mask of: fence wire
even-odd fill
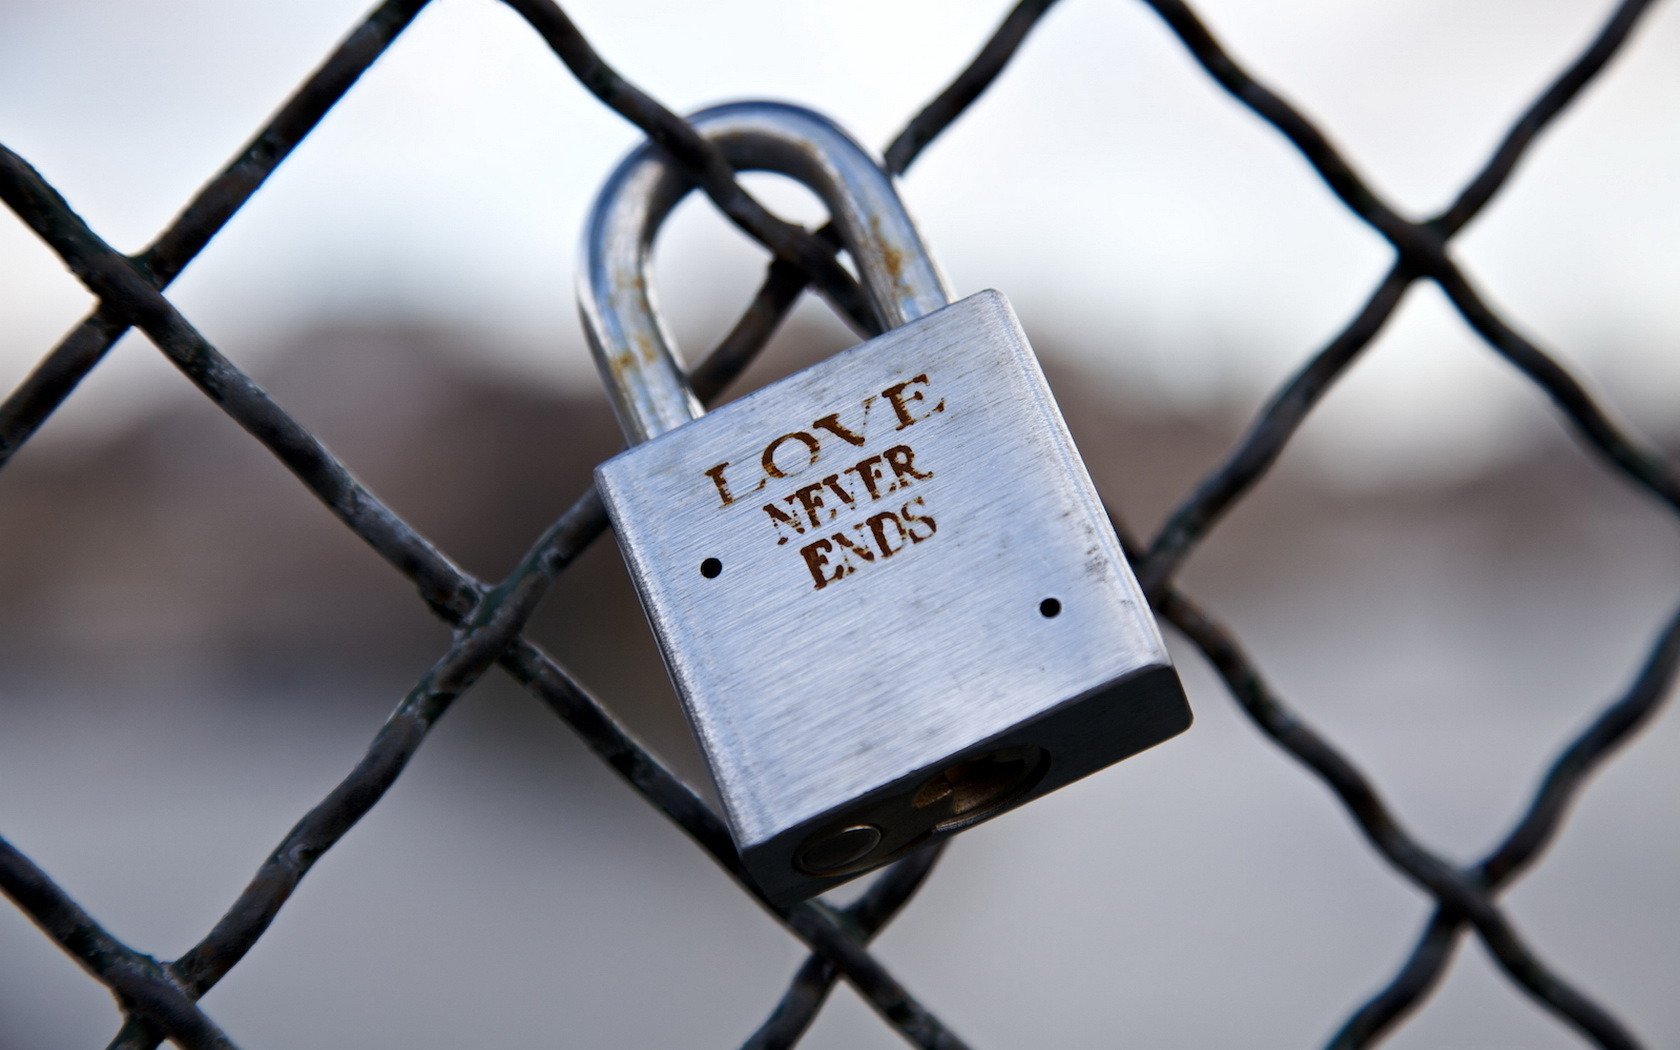
[[[213,929],[181,958],[162,963],[112,936],[27,857],[0,838],[0,889],[51,939],[115,996],[123,1018],[110,1047],[137,1050],[169,1039],[192,1050],[235,1045],[198,1004],[262,937],[313,864],[383,797],[448,707],[495,664],[573,729],[629,786],[706,852],[811,952],[746,1047],[790,1047],[807,1031],[836,981],[846,979],[885,1021],[916,1047],[967,1046],[868,951],[869,942],[923,886],[941,851],[931,847],[890,867],[844,910],[813,901],[781,908],[755,896],[719,816],[625,731],[565,669],[521,633],[551,584],[607,526],[600,500],[588,490],[539,538],[507,579],[490,584],[466,573],[362,485],[328,449],[205,339],[162,293],[413,20],[427,0],[387,0],[371,12],[148,248],[129,257],[112,249],[29,162],[0,145],[0,197],[61,259],[99,301],[0,406],[0,467],[6,463],[130,327],[140,329],[203,393],[272,453],[351,530],[410,581],[433,612],[455,629],[452,643],[396,707],[349,774],[291,828]],[[1680,516],[1680,471],[1623,430],[1569,372],[1491,307],[1449,252],[1451,240],[1503,188],[1530,147],[1623,47],[1652,2],[1622,0],[1588,45],[1529,106],[1448,209],[1420,223],[1407,220],[1370,187],[1316,125],[1232,58],[1189,6],[1177,0],[1144,0],[1212,80],[1298,149],[1332,194],[1392,247],[1395,261],[1350,322],[1279,388],[1232,450],[1143,544],[1114,519],[1156,613],[1199,649],[1259,731],[1326,784],[1381,859],[1437,902],[1407,959],[1385,987],[1354,1009],[1329,1042],[1337,1048],[1372,1046],[1411,1016],[1436,987],[1466,933],[1480,940],[1507,978],[1539,1007],[1598,1047],[1637,1047],[1629,1028],[1535,953],[1498,903],[1499,894],[1539,859],[1591,774],[1654,715],[1680,672],[1680,609],[1663,625],[1628,687],[1558,754],[1508,834],[1477,863],[1457,868],[1401,826],[1369,777],[1280,698],[1230,632],[1173,582],[1178,571],[1228,512],[1261,481],[1308,415],[1384,327],[1415,282],[1432,281],[1481,340],[1541,389],[1586,448],[1669,511]],[[662,146],[733,224],[775,254],[751,306],[695,372],[695,389],[709,402],[753,359],[809,284],[814,284],[866,331],[875,324],[826,229],[812,233],[776,217],[742,188],[724,157],[680,118],[614,70],[553,0],[507,0],[587,90]],[[904,172],[1004,71],[1054,0],[1024,0],[1012,9],[973,60],[887,146],[884,160],[895,174]]]

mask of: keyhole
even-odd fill
[[[1039,780],[1048,766],[1048,754],[1040,747],[1027,745],[1002,749],[961,760],[945,768],[920,786],[910,801],[915,810],[930,810],[939,817],[931,829],[936,834],[960,829],[1000,812],[1023,797]]]
[[[1043,599],[1039,605],[1039,611],[1042,616],[1047,619],[1056,617],[1062,611],[1062,606],[1059,600],[1053,597]]]
[[[721,574],[723,567],[721,561],[714,557],[708,557],[701,562],[700,569],[702,576],[708,579],[715,579]]]

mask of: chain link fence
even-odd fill
[[[357,481],[334,454],[216,349],[162,293],[414,19],[426,0],[387,0],[371,12],[148,248],[128,257],[110,247],[27,160],[0,146],[0,199],[56,253],[99,302],[0,406],[0,466],[22,447],[129,328],[139,329],[216,405],[277,457],[337,518],[413,584],[432,612],[455,629],[452,643],[397,706],[343,781],[298,821],[207,935],[177,960],[162,962],[114,938],[28,857],[0,838],[0,888],[43,932],[115,996],[123,1015],[112,1048],[234,1046],[198,1003],[261,939],[316,861],[381,800],[451,704],[496,666],[560,718],[647,803],[693,840],[751,894],[723,824],[695,793],[623,730],[593,696],[521,632],[550,585],[607,526],[597,495],[587,491],[540,537],[509,577],[492,583],[469,575]],[[1262,407],[1239,442],[1171,513],[1159,534],[1144,543],[1111,513],[1156,613],[1201,652],[1260,733],[1321,781],[1345,807],[1369,847],[1400,877],[1434,898],[1434,911],[1387,986],[1352,1009],[1331,1040],[1332,1047],[1371,1046],[1406,1022],[1437,987],[1466,935],[1479,940],[1507,979],[1538,1007],[1597,1047],[1639,1045],[1611,1008],[1572,984],[1532,948],[1498,898],[1545,852],[1590,776],[1654,716],[1680,670],[1680,609],[1662,626],[1625,690],[1560,750],[1509,832],[1475,863],[1457,867],[1401,826],[1370,777],[1288,706],[1226,627],[1174,582],[1180,569],[1227,514],[1260,482],[1315,407],[1383,329],[1414,282],[1432,282],[1485,345],[1543,391],[1579,442],[1668,513],[1680,514],[1680,471],[1617,425],[1575,377],[1490,305],[1450,252],[1451,241],[1502,189],[1534,142],[1618,54],[1652,3],[1623,0],[1588,45],[1528,107],[1448,208],[1420,223],[1406,219],[1374,190],[1301,110],[1239,66],[1190,7],[1175,0],[1144,0],[1210,78],[1298,149],[1331,194],[1393,249],[1393,263],[1345,327],[1312,355]],[[751,305],[694,374],[696,391],[709,401],[743,370],[813,279],[846,301],[834,238],[780,221],[742,188],[726,161],[684,122],[609,65],[562,9],[548,0],[506,0],[591,94],[660,144],[729,220],[776,255]],[[895,864],[843,910],[817,901],[764,909],[811,950],[748,1047],[790,1047],[806,1032],[837,981],[844,980],[906,1041],[925,1048],[966,1045],[869,951],[868,944],[919,891],[940,856],[937,846]],[[886,165],[901,174],[1004,72],[1052,1],[1025,0],[1010,11],[978,54],[886,147]]]

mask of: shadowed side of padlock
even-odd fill
[[[699,112],[691,121],[739,167],[775,170],[806,183],[828,206],[887,332],[702,416],[655,309],[645,275],[652,238],[687,185],[651,146],[632,154],[608,182],[587,227],[579,300],[597,360],[632,448],[597,469],[598,484],[644,607],[717,787],[744,864],[772,900],[798,900],[1007,810],[1183,731],[1191,716],[1157,630],[1020,326],[1001,294],[985,291],[953,304],[890,180],[866,151],[825,117],[778,103],[740,103]]]

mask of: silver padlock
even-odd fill
[[[953,303],[889,177],[869,153],[822,115],[782,103],[748,102],[712,107],[689,119],[739,169],[778,171],[806,185],[826,204],[888,332],[704,415],[674,356],[647,283],[652,237],[691,184],[650,145],[633,152],[608,180],[586,224],[579,305],[596,359],[631,448],[596,468],[597,483],[670,674],[708,764],[745,868],[773,902],[804,898],[1167,739],[1189,726],[1192,715],[1136,581],[1010,305],[991,290]]]

